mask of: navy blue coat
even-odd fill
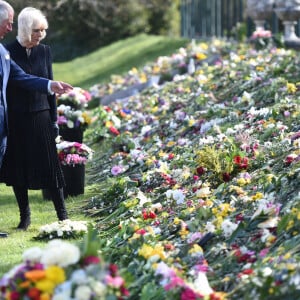
[[[40,44],[32,48],[29,58],[26,51],[26,49],[16,40],[4,46],[9,51],[12,58],[26,73],[52,80],[53,79],[52,62],[52,57],[49,45]],[[52,123],[57,121],[57,116],[56,99],[55,94],[52,95],[39,92],[40,91],[32,91],[22,88],[17,87],[10,81],[8,82],[7,91],[8,106],[9,116],[11,111],[26,112],[33,112],[46,110],[50,110]]]
[[[34,91],[36,90],[44,93],[48,93],[48,84],[49,80],[44,78],[33,76],[26,73],[11,59],[9,53],[1,43],[0,45],[0,89],[1,93],[0,98],[0,167],[1,167],[4,154],[6,150],[8,128],[7,121],[7,111],[6,92],[8,81],[13,81],[17,85],[23,88]]]

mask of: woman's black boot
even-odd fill
[[[19,207],[20,217],[20,222],[18,226],[17,225],[17,229],[22,230],[27,230],[31,222],[30,215],[30,211],[28,197],[28,191],[26,187],[19,187],[13,186],[13,190]]]
[[[56,211],[57,216],[60,221],[67,219],[68,219],[68,214],[65,205],[64,201],[64,197],[63,188],[50,188],[51,197]]]

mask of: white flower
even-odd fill
[[[230,237],[231,235],[237,227],[238,225],[234,223],[227,219],[222,222],[221,227],[223,231],[225,237]]]
[[[33,247],[24,251],[23,256],[23,260],[24,262],[28,261],[33,262],[40,262],[40,261],[42,254],[42,249],[38,247]]]
[[[147,126],[143,126],[141,130],[141,134],[142,136],[146,134],[150,131],[152,130],[150,129],[152,129],[150,125],[145,125]]]
[[[100,281],[94,281],[92,284],[92,288],[94,293],[98,296],[104,296],[106,291],[106,286]]]
[[[180,204],[184,203],[185,196],[181,190],[167,190],[166,192],[166,196],[168,199],[172,199],[176,201],[176,204],[180,205]]]
[[[175,203],[179,205],[183,203],[184,203],[185,196],[181,190],[174,190],[173,193],[173,199],[177,202]]]
[[[89,300],[92,294],[92,291],[90,287],[88,286],[78,286],[75,290],[75,299],[78,300]]]
[[[271,275],[273,271],[272,270],[270,267],[265,267],[262,271],[264,277],[267,277]]]
[[[67,127],[70,128],[74,128],[74,122],[72,120],[68,120],[67,123]]]
[[[51,240],[47,245],[42,255],[41,259],[41,263],[47,266],[52,265],[57,265],[62,267],[66,267],[70,265],[74,264],[78,262],[80,258],[80,251],[78,247],[70,243],[65,242],[61,240]]]
[[[207,185],[207,187],[204,187],[198,190],[197,189],[196,195],[197,197],[202,198],[208,197],[211,193],[210,189]]]
[[[213,291],[209,284],[206,274],[203,272],[199,272],[196,279],[193,284],[197,291],[203,295],[210,295]]]
[[[215,232],[216,228],[214,224],[210,222],[207,222],[205,226],[205,230],[208,232],[213,232],[211,233]]]

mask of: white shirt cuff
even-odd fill
[[[55,94],[54,93],[51,89],[51,82],[53,81],[49,80],[48,83],[48,93],[51,95]]]

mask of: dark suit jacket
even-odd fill
[[[4,154],[6,149],[7,135],[8,126],[7,125],[7,113],[6,90],[8,81],[12,81],[18,86],[33,91],[37,90],[43,93],[48,93],[48,84],[49,80],[42,78],[30,75],[26,73],[11,59],[9,53],[0,42],[0,92],[1,90],[0,99],[0,167],[1,167]]]
[[[26,48],[21,45],[16,39],[14,42],[6,45],[6,49],[10,52],[11,57],[26,73],[53,80],[52,62],[52,58],[49,45],[40,44],[32,48],[29,58],[26,52]],[[46,109],[50,109],[51,118],[54,123],[57,119],[56,99],[55,95],[51,95],[39,92],[40,91],[30,91],[20,87],[16,87],[14,83],[8,82],[7,92],[8,106],[8,111],[19,111],[26,112],[41,111]]]

